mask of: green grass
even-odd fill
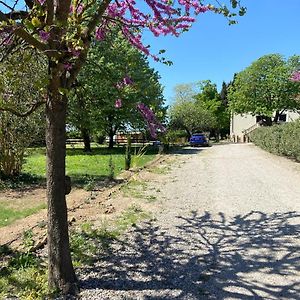
[[[144,193],[147,187],[147,183],[143,181],[135,180],[130,180],[129,182],[121,187],[121,190],[124,196],[129,197],[139,198],[143,198],[144,197]]]
[[[5,263],[0,269],[0,299],[4,299],[11,297],[18,297],[18,299],[34,300],[45,299],[54,299],[47,287],[47,270],[44,261],[33,253],[28,251],[24,252],[13,251],[8,246],[0,246],[0,261]],[[125,210],[116,220],[111,223],[103,223],[100,228],[93,228],[93,224],[88,222],[82,224],[80,229],[75,229],[70,232],[70,241],[72,260],[75,267],[80,267],[84,265],[89,265],[93,264],[95,260],[101,259],[101,256],[111,252],[111,245],[113,241],[118,239],[123,232],[130,227],[135,226],[142,220],[151,218],[150,214],[144,211],[137,205],[133,204]],[[24,233],[23,242],[24,247],[28,249],[32,243],[32,232],[29,231]]]
[[[111,176],[110,158],[112,158],[114,175],[118,175],[124,169],[125,159],[125,148],[121,148],[109,149],[101,147],[93,149],[92,153],[84,153],[82,149],[72,148],[67,149],[66,166],[66,171],[69,176],[71,176],[73,183],[83,186],[93,180],[102,180]],[[34,149],[29,149],[25,159],[25,163],[23,168],[23,172],[41,178],[45,178],[46,172],[46,167],[45,148],[36,148]],[[148,148],[144,154],[133,156],[134,166],[140,167],[143,166],[154,158],[157,152],[156,149]]]
[[[8,225],[14,222],[15,220],[23,218],[35,213],[44,208],[46,208],[46,204],[41,204],[32,208],[27,208],[22,210],[18,210],[6,207],[8,206],[3,203],[0,203],[0,227],[3,227]]]

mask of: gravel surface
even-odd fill
[[[81,295],[82,299],[300,299],[300,242],[299,238],[300,226],[300,164],[266,153],[250,144],[239,145],[222,145],[200,150],[194,149],[187,149],[178,154],[175,165],[163,179],[152,183],[149,188],[163,202],[163,210],[158,213],[155,221],[143,222],[126,234],[121,242],[114,242],[111,254],[104,257],[91,267],[82,269],[79,276],[82,288]]]

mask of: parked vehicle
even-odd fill
[[[191,146],[209,146],[209,141],[205,134],[200,133],[196,133],[192,135],[189,142]]]

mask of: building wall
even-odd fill
[[[300,118],[300,114],[297,112],[291,112],[291,111],[287,113],[287,122],[291,122],[296,120]]]
[[[232,114],[231,120],[230,133],[231,137],[234,136],[241,136],[243,135],[243,131],[256,124],[256,116],[253,116],[249,114]]]
[[[231,120],[230,131],[230,135],[232,140],[236,142],[241,142],[245,141],[243,131],[250,128],[250,127],[255,125],[256,123],[256,116],[252,116],[251,114],[232,114]],[[286,118],[286,122],[292,122],[300,118],[300,114],[298,112],[288,111],[286,113],[287,117]]]

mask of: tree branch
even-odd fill
[[[25,0],[26,5],[31,9],[32,9],[34,5],[34,1],[32,0]]]
[[[68,21],[67,20],[69,13],[71,4],[71,0],[57,0],[56,17],[57,21],[58,21],[64,24]],[[53,7],[53,4],[52,5]]]
[[[28,18],[29,13],[26,11],[11,11],[11,12],[4,14],[8,19],[15,20],[22,20],[26,18],[27,16]]]
[[[35,111],[42,105],[46,103],[46,101],[39,101],[35,103],[34,103],[30,109],[28,111],[24,112],[23,113],[16,109],[12,107],[1,107],[0,105],[0,112],[9,112],[19,117],[26,117],[33,113]]]
[[[94,17],[90,22],[87,27],[87,28],[84,33],[84,35],[87,39],[95,29],[99,21],[104,14],[109,5],[112,0],[103,0],[96,13],[95,13]]]
[[[48,25],[52,25],[54,17],[54,4],[53,0],[46,0],[47,9],[46,24]]]

